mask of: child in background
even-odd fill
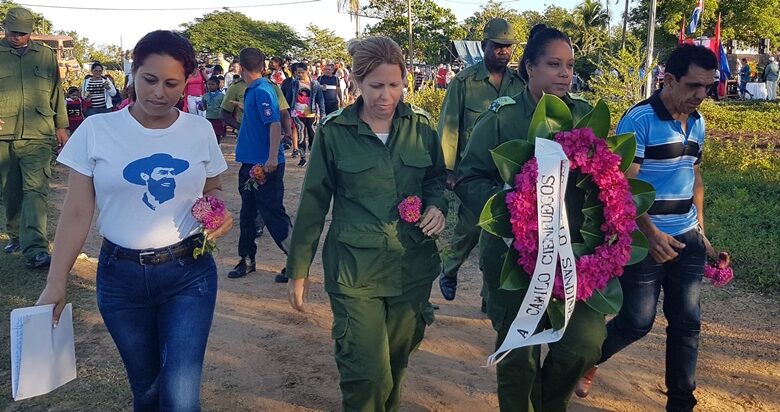
[[[211,123],[218,140],[221,143],[222,138],[226,135],[226,128],[221,118],[221,107],[224,95],[220,90],[220,80],[216,77],[211,77],[207,82],[207,88],[208,92],[203,97],[202,103],[205,107],[206,117]]]
[[[71,135],[84,120],[84,112],[86,108],[91,106],[89,101],[82,100],[80,89],[76,87],[70,87],[68,90],[68,95],[66,99],[66,105],[69,123],[69,130]]]
[[[129,84],[124,90],[122,94],[124,98],[115,109],[118,111],[134,103],[136,97],[134,88],[133,84]]]
[[[217,77],[219,81],[219,90],[224,94],[226,93],[227,89],[226,84],[226,80],[225,76],[221,75],[217,76]]]

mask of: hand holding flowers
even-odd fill
[[[197,258],[217,248],[215,240],[228,232],[232,227],[233,222],[232,215],[226,209],[224,202],[219,198],[212,196],[203,196],[196,201],[191,210],[192,214],[196,221],[200,224],[204,239],[202,246],[194,250],[193,257]]]
[[[424,235],[431,237],[438,235],[445,229],[446,221],[444,214],[436,206],[428,206],[423,215],[422,210],[422,200],[417,196],[412,195],[407,197],[399,203],[398,207],[400,219],[406,222],[414,224],[420,228]]]
[[[255,164],[257,165],[253,165],[249,172],[249,177],[245,183],[244,182],[243,189],[246,191],[253,190],[257,190],[259,186],[264,184],[266,181],[266,173],[265,169],[263,165]]]

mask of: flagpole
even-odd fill
[[[656,21],[656,16],[657,0],[651,0],[649,11],[647,43],[647,54],[645,63],[646,73],[652,73],[651,67],[653,60],[654,37]],[[652,93],[653,75],[646,75],[645,90],[645,98],[649,98]]]

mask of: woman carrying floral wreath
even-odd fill
[[[570,96],[568,92],[573,75],[574,57],[570,39],[557,29],[538,24],[532,30],[520,64],[520,74],[527,82],[527,88],[517,95],[496,100],[491,107],[476,123],[470,144],[458,169],[458,183],[454,190],[465,206],[478,216],[489,198],[503,189],[504,184],[496,167],[490,151],[505,142],[526,137],[535,107],[545,93],[559,97],[569,108],[575,121],[591,111],[591,106],[583,100]],[[542,365],[539,345],[513,349],[497,366],[499,406],[502,411],[565,411],[579,376],[599,359],[601,346],[606,334],[603,314],[594,310],[583,301],[577,301],[571,318],[562,339],[549,345],[550,350]],[[499,288],[502,265],[509,249],[504,240],[483,230],[480,239],[480,267],[489,290],[487,312],[497,333],[496,349],[502,344],[525,296],[526,290],[510,291]],[[545,315],[540,326],[551,321]]]
[[[439,273],[441,265],[435,240],[431,237],[444,230],[447,201],[444,197],[445,170],[443,156],[434,127],[428,114],[400,101],[405,79],[404,57],[399,46],[387,37],[371,37],[350,44],[349,51],[353,59],[353,76],[363,93],[354,104],[331,114],[317,131],[302,191],[287,264],[287,273],[291,280],[288,296],[292,307],[302,312],[309,271],[332,200],[332,220],[323,248],[324,282],[334,316],[332,331],[343,399],[343,409],[347,411],[397,411],[409,357],[422,341],[425,329],[433,320],[433,311],[429,301],[432,283]]]

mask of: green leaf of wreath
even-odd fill
[[[652,185],[642,180],[629,178],[628,180],[631,190],[632,195],[637,211],[637,218],[647,212],[654,202],[656,193]]]
[[[519,256],[517,251],[510,245],[502,267],[500,279],[500,289],[511,291],[527,290],[530,284],[530,278],[517,262]]]
[[[594,290],[592,296],[585,302],[594,310],[605,315],[614,315],[618,313],[623,303],[623,293],[618,278],[614,278],[609,281],[604,290]]]
[[[506,191],[502,191],[492,196],[487,202],[480,213],[478,226],[489,233],[499,237],[508,238],[514,238],[511,228],[510,215],[505,202]]]
[[[640,262],[645,259],[649,251],[649,242],[645,235],[637,228],[632,234],[631,255],[629,260],[626,264],[626,266],[635,264]]]
[[[603,100],[599,100],[593,109],[581,119],[576,124],[575,128],[591,128],[594,134],[602,139],[606,139],[610,129],[611,121],[609,108]]]
[[[557,299],[551,299],[547,308],[546,312],[550,321],[551,325],[553,329],[558,329],[562,328],[565,322],[565,301]]]
[[[567,131],[573,129],[573,120],[571,111],[561,99],[556,96],[549,94],[544,94],[540,100],[535,110],[529,126],[528,141],[533,143],[537,137],[551,139],[555,133],[562,131]]]
[[[584,302],[594,310],[605,315],[615,315],[620,311],[620,307],[623,306],[623,290],[620,286],[620,281],[616,278],[612,278],[607,284],[604,290],[593,290],[593,294]]]
[[[503,181],[510,186],[514,186],[514,181],[515,177],[520,171],[522,167],[534,154],[534,145],[524,140],[511,140],[500,145],[494,149],[490,150],[491,155],[496,166]]]
[[[621,157],[620,170],[624,172],[631,166],[636,155],[637,145],[635,134],[631,132],[608,137],[607,138],[607,143],[610,150]]]

